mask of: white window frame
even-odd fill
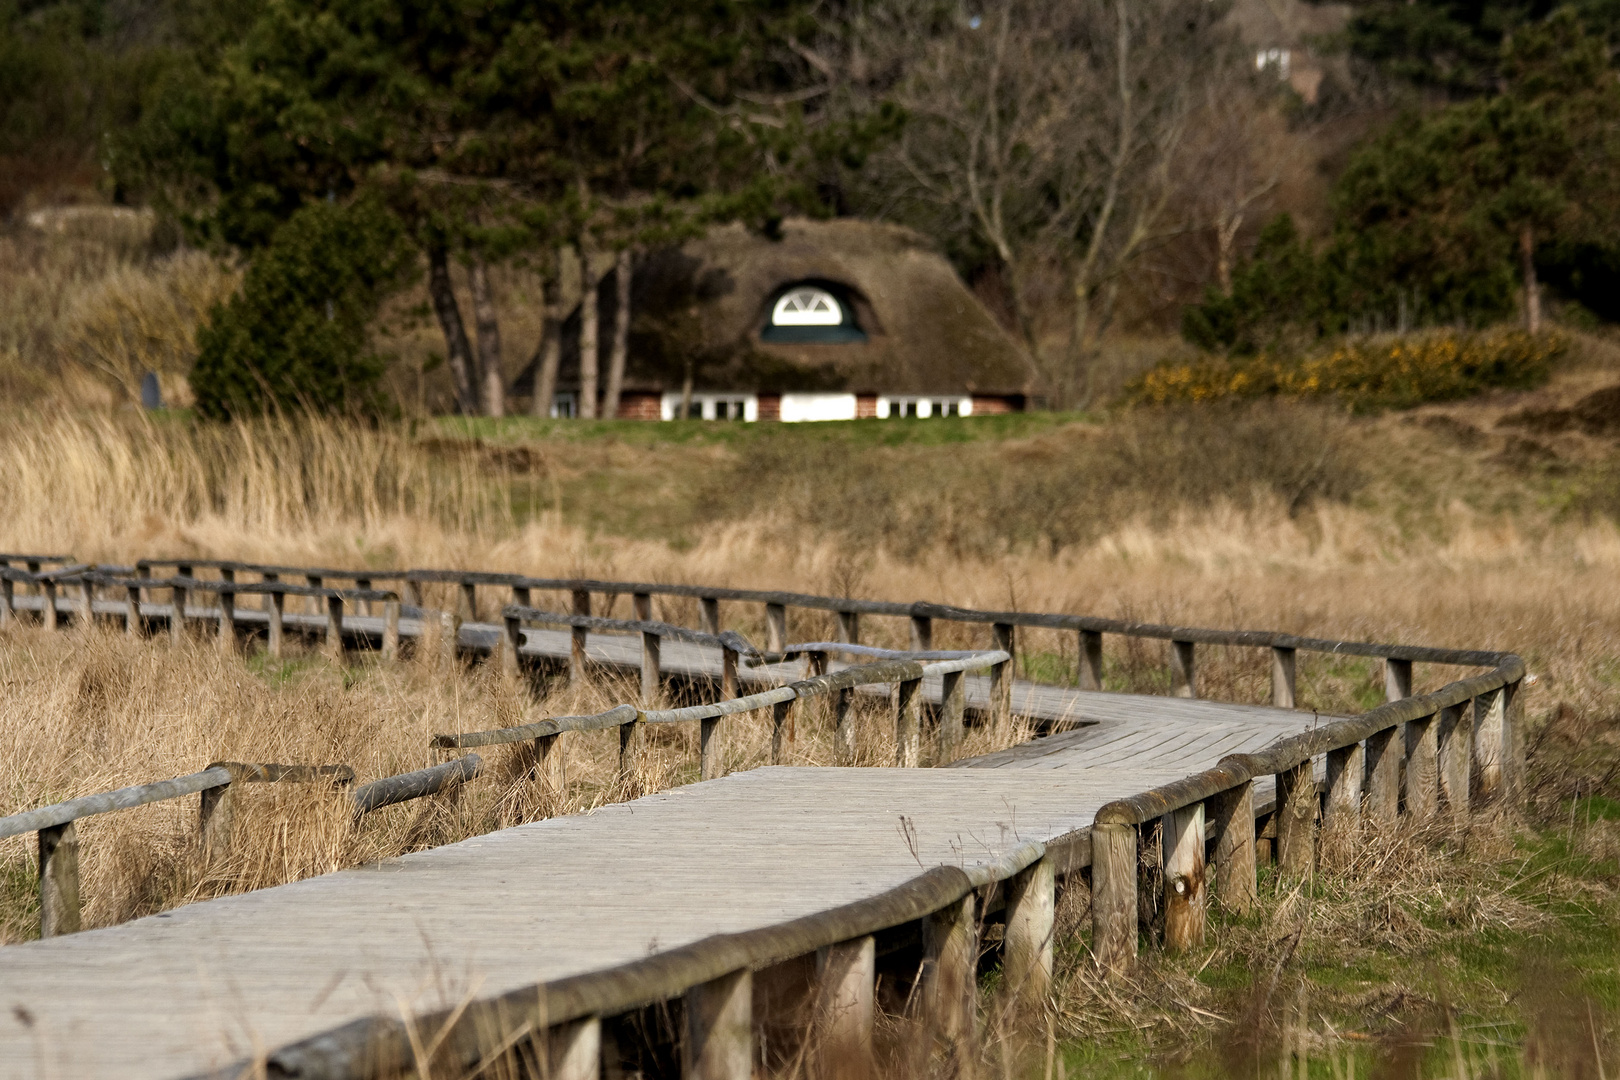
[[[573,392],[559,392],[554,394],[549,410],[549,416],[554,419],[577,418],[579,414],[578,403],[578,395]]]
[[[911,406],[916,418],[928,418],[945,415],[948,406],[955,404],[955,415],[964,417],[972,415],[972,396],[937,394],[933,395],[878,395],[875,414],[881,419],[906,415],[907,406]]]
[[[716,420],[717,405],[722,402],[728,404],[726,420],[738,419],[730,415],[732,403],[740,403],[743,407],[742,421],[753,422],[758,420],[758,395],[752,393],[703,391],[693,393],[691,399],[702,420]],[[660,418],[667,421],[676,419],[682,402],[682,395],[678,391],[662,394],[660,405]]]
[[[831,292],[818,286],[808,285],[799,285],[788,289],[780,296],[773,307],[771,318],[771,325],[784,327],[825,326],[840,326],[846,321],[842,302]],[[825,299],[831,311],[786,310],[790,301],[799,296],[808,296]]]

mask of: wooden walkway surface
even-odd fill
[[[881,893],[938,864],[972,866],[1032,840],[1050,842],[1087,828],[1099,806],[1212,765],[1227,753],[1256,749],[1319,721],[1313,714],[1192,700],[1061,691],[1063,715],[1087,725],[948,769],[761,768],[577,815],[520,826],[429,851],[262,891],[196,904],[119,926],[0,949],[0,1079],[39,1080],[87,1077],[176,1078],[213,1070],[367,1014],[423,1011],[625,962],[717,934],[767,926]],[[1023,699],[1033,706],[1046,690],[1026,686]]]

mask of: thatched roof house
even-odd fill
[[[870,416],[983,414],[1023,409],[1034,375],[1027,354],[965,287],[947,260],[918,234],[902,227],[847,219],[830,221],[789,220],[775,239],[751,233],[740,226],[723,227],[678,249],[653,253],[639,260],[632,282],[632,331],[620,416],[652,419],[678,416],[683,399],[704,418],[843,419]],[[577,315],[566,329],[559,387],[562,396],[579,392]],[[611,325],[614,289],[607,281],[599,295],[604,326]]]

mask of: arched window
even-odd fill
[[[866,341],[868,337],[858,323],[854,306],[845,288],[831,282],[801,281],[783,286],[766,307],[767,314],[759,334],[762,341],[775,343],[822,344],[856,343]]]
[[[771,321],[773,326],[837,326],[843,324],[845,320],[841,304],[832,294],[823,289],[813,286],[801,286],[790,289],[777,300],[772,313]]]

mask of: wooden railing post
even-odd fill
[[[477,591],[476,583],[468,580],[462,580],[459,584],[462,605],[468,622],[478,622]]]
[[[126,596],[126,607],[125,630],[127,635],[137,637],[143,634],[144,626],[141,608],[141,590],[139,586],[129,586],[125,588]]]
[[[532,600],[532,595],[530,587],[519,585],[513,585],[511,588],[512,604],[525,607],[531,606]]]
[[[88,629],[94,625],[94,584],[86,579],[81,581],[79,590],[80,598],[79,610],[77,614],[80,625],[83,629]]]
[[[1502,707],[1504,732],[1503,773],[1503,786],[1508,796],[1516,801],[1522,796],[1525,788],[1525,740],[1522,724],[1523,705],[1521,682],[1515,681],[1504,686]]]
[[[739,657],[735,650],[722,646],[722,661],[721,700],[730,700],[738,697],[737,663]]]
[[[1365,781],[1366,791],[1363,803],[1363,812],[1367,820],[1377,826],[1385,827],[1394,825],[1398,818],[1400,794],[1400,766],[1403,748],[1402,725],[1397,725],[1369,735],[1365,741]]]
[[[837,615],[838,626],[837,640],[844,643],[857,644],[859,640],[859,613],[852,611],[839,611]]]
[[[1003,957],[1003,975],[1015,995],[1030,1011],[1044,1008],[1049,991],[1054,964],[1055,904],[1055,878],[1052,861],[1042,858],[1007,881],[1006,917]]]
[[[645,724],[639,712],[634,719],[619,726],[620,744],[619,765],[618,774],[620,783],[629,788],[634,786],[636,775],[636,768],[642,748]]]
[[[588,637],[587,628],[580,626],[572,627],[569,678],[570,685],[582,686],[585,680]],[[572,591],[572,602],[573,614],[587,616],[591,615],[591,597],[588,590],[577,589]]]
[[[1389,658],[1384,661],[1386,700],[1391,702],[1401,700],[1412,695],[1412,661]]]
[[[353,586],[357,591],[370,591],[372,587],[372,580],[368,578],[357,577],[354,581]],[[371,615],[371,602],[367,600],[357,600],[356,605],[356,615]]]
[[[685,996],[685,1036],[682,1042],[682,1080],[751,1080],[753,1071],[752,972],[744,969],[689,989]]]
[[[404,603],[411,606],[420,608],[422,604],[422,599],[420,583],[407,577],[402,582],[402,598]],[[271,580],[268,575],[265,580]]]
[[[1329,751],[1326,758],[1328,791],[1325,802],[1322,836],[1322,860],[1325,865],[1336,867],[1347,866],[1351,859],[1360,829],[1363,778],[1366,769],[1363,746],[1359,743]]]
[[[536,767],[536,775],[545,791],[560,801],[566,793],[566,767],[564,747],[560,733],[536,738],[533,744]]]
[[[401,603],[397,598],[384,601],[384,624],[381,653],[383,661],[393,662],[399,659]]]
[[[632,604],[634,619],[642,621],[652,621],[652,598],[650,593],[637,592],[632,594]]]
[[[1473,751],[1474,773],[1478,794],[1482,800],[1492,799],[1499,794],[1502,786],[1504,750],[1507,743],[1505,716],[1505,691],[1500,689],[1479,695],[1475,700]]]
[[[1138,951],[1138,924],[1137,865],[1138,831],[1134,825],[1097,823],[1091,827],[1092,855],[1092,945],[1095,962],[1104,974],[1126,973],[1134,964]]]
[[[0,627],[8,626],[15,616],[14,582],[8,578],[0,578]]]
[[[210,865],[227,857],[230,851],[235,814],[236,770],[232,769],[233,782],[222,786],[206,789],[200,793],[199,816],[199,836],[204,862]]]
[[[1440,792],[1453,823],[1459,825],[1466,821],[1470,806],[1470,794],[1472,701],[1441,709],[1437,724],[1437,761]]]
[[[177,645],[183,642],[186,637],[186,610],[188,598],[188,590],[183,586],[173,586],[171,590],[171,608],[170,633],[172,642]]]
[[[640,698],[643,708],[653,708],[659,696],[661,679],[661,640],[657,634],[644,631],[641,635],[642,647],[640,677]]]
[[[1171,678],[1171,696],[1196,699],[1195,642],[1186,641],[1172,641],[1170,658]]]
[[[1253,909],[1258,899],[1255,847],[1255,821],[1251,781],[1246,781],[1210,800],[1205,806],[1214,832],[1214,860],[1216,900],[1229,912],[1243,916]]]
[[[1279,708],[1292,709],[1296,707],[1296,649],[1288,647],[1272,647],[1272,659],[1273,705]]]
[[[56,603],[56,583],[49,578],[39,583],[42,599],[41,617],[44,629],[55,631],[58,627],[58,613]]]
[[[70,821],[60,825],[38,830],[41,909],[40,926],[42,939],[80,931],[81,926],[78,844],[74,822]]]
[[[342,597],[333,595],[326,598],[326,623],[324,645],[324,651],[331,660],[341,663],[343,656],[343,629],[344,603]]]
[[[701,719],[700,724],[700,780],[716,779],[723,774],[723,747],[720,730],[721,717]]]
[[[510,679],[516,680],[520,673],[519,647],[522,640],[521,618],[506,615],[503,620],[503,631],[500,643],[501,663],[503,675]]]
[[[998,623],[992,625],[992,648],[1006,652],[1010,658],[991,667],[991,701],[992,721],[997,724],[1004,724],[1010,721],[1012,714],[1012,688],[1016,673],[1016,652],[1015,629],[1012,624]]]
[[[601,1020],[595,1016],[551,1027],[545,1037],[545,1049],[548,1080],[599,1080],[601,1073]]]
[[[897,686],[895,704],[895,726],[896,754],[895,763],[897,767],[914,768],[920,766],[920,725],[921,679],[900,680]]]
[[[305,574],[305,583],[311,588],[323,588],[323,577],[316,574]],[[321,606],[318,596],[309,596],[307,610],[315,614],[320,614]]]
[[[784,743],[793,741],[792,713],[794,699],[773,704],[772,715],[773,726],[772,730],[771,765],[781,765],[783,757]]]
[[[927,651],[932,649],[932,621],[931,617],[912,615],[910,619],[910,651]]]
[[[1100,631],[1080,630],[1078,634],[1078,685],[1080,690],[1101,691],[1103,684],[1103,636]]]
[[[720,634],[720,614],[719,599],[712,597],[700,597],[700,631],[707,634],[716,635]]]
[[[874,1048],[876,966],[874,937],[869,935],[820,949],[817,956],[817,993],[810,1044],[817,1061],[811,1075],[833,1077],[843,1080],[871,1080],[875,1073]]]
[[[963,671],[946,672],[942,678],[942,696],[939,722],[936,764],[947,764],[954,760],[956,750],[963,739],[965,707],[965,684]]]
[[[1206,896],[1205,867],[1205,812],[1202,802],[1170,812],[1163,818],[1161,864],[1163,868],[1165,929],[1164,944],[1168,951],[1184,951],[1202,946],[1205,934]]]
[[[1438,811],[1439,786],[1438,734],[1435,715],[1409,721],[1405,726],[1406,755],[1405,812],[1408,817],[1418,822],[1433,820]]]
[[[979,950],[976,893],[971,891],[966,896],[923,919],[923,960],[921,972],[926,1023],[946,1045],[950,1063],[945,1075],[961,1075],[963,1066],[973,1059],[975,1034],[977,973]]]
[[[283,655],[284,643],[284,617],[285,594],[281,592],[275,592],[268,595],[267,617],[268,621],[267,650],[270,656],[278,659]]]
[[[780,652],[785,648],[787,641],[786,607],[782,604],[774,603],[766,603],[767,642],[766,649],[771,652]]]
[[[853,713],[853,689],[845,687],[834,691],[834,744],[835,764],[841,766],[853,766],[856,761],[856,743],[855,720]]]
[[[1276,775],[1276,804],[1275,819],[1277,828],[1276,855],[1279,874],[1296,881],[1310,878],[1315,868],[1316,826],[1318,798],[1311,759],[1307,759],[1298,765]]]

